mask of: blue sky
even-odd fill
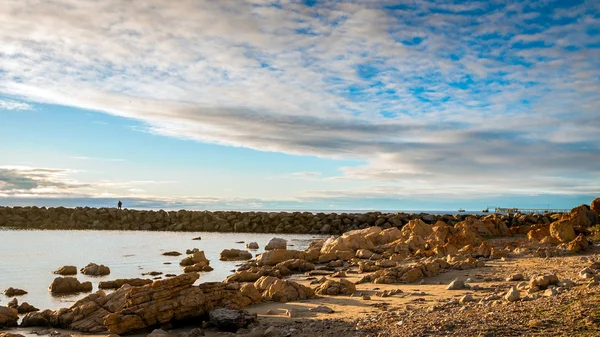
[[[459,207],[476,210],[489,205],[527,207],[572,207],[600,196],[600,7],[599,1],[274,1],[260,0],[211,2],[90,2],[65,0],[52,2],[8,1],[1,2],[0,61],[0,205],[112,205],[120,198],[133,208],[250,209],[372,209],[451,210]]]

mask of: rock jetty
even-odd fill
[[[394,227],[400,228],[412,220],[421,220],[429,225],[441,221],[451,226],[474,216],[465,214],[445,215],[370,212],[366,213],[338,213],[281,212],[190,211],[186,210],[175,211],[127,210],[129,209],[118,210],[114,208],[70,208],[58,207],[54,208],[38,207],[0,207],[0,227],[55,229],[137,230],[174,231],[197,231],[275,233],[322,234],[341,234],[348,231],[375,226],[384,229]],[[475,216],[478,220],[491,219],[503,222],[508,227],[540,225],[548,224],[556,220],[559,214],[532,214],[496,215]]]

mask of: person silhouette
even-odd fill
[[[119,199],[118,204],[118,208],[119,210],[122,209],[122,203]]]

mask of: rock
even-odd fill
[[[285,310],[285,315],[290,318],[297,318],[299,316],[300,312],[298,309],[292,308],[290,308]]]
[[[183,334],[184,335],[180,335],[180,337],[196,337],[205,336],[203,329],[199,328],[195,328],[188,332]]]
[[[590,244],[583,234],[579,234],[577,237],[568,244],[567,249],[571,252],[575,254],[588,250],[590,248]]]
[[[26,290],[10,287],[4,291],[4,293],[7,297],[11,297],[24,295],[27,294],[27,291],[24,291]]]
[[[14,327],[17,326],[17,322],[19,318],[18,315],[18,311],[15,309],[2,306],[0,306],[0,328],[10,327]]]
[[[170,251],[162,253],[163,256],[178,256],[182,255],[182,254],[176,251]]]
[[[80,281],[73,277],[56,277],[48,289],[53,294],[65,294],[81,292],[87,292],[92,291],[92,285],[90,281],[86,282],[80,283]]]
[[[595,212],[599,217],[600,215],[600,198],[597,198],[593,200],[590,205],[590,209]]]
[[[449,290],[461,290],[466,288],[464,282],[458,279],[455,279],[448,285],[446,289]]]
[[[362,294],[361,299],[364,300],[371,300],[371,299],[370,295],[366,294]]]
[[[249,260],[253,257],[251,253],[245,250],[235,249],[224,249],[220,254],[219,259],[223,261],[245,260]]]
[[[245,328],[252,324],[256,322],[257,318],[256,314],[251,314],[244,310],[234,310],[219,308],[209,312],[210,322],[213,323],[219,329],[227,331],[234,332],[241,328]]]
[[[315,289],[315,293],[319,295],[330,295],[334,296],[339,295],[352,295],[356,290],[354,283],[344,279],[339,280],[341,281],[328,280],[321,284]]]
[[[468,294],[466,295],[464,295],[459,301],[460,304],[464,304],[470,302],[474,302],[475,300],[472,295]]]
[[[270,276],[263,276],[254,283],[254,287],[259,291],[262,292],[262,298],[267,301],[286,302],[308,299],[314,297],[314,291],[310,288],[295,282],[287,280],[283,280]]]
[[[206,272],[209,272],[215,269],[211,268],[206,262],[201,262],[193,265],[187,266],[183,268],[183,272],[186,273]]]
[[[370,259],[374,254],[373,252],[367,249],[358,249],[356,253],[356,257],[362,259]]]
[[[590,279],[594,278],[594,271],[591,269],[587,267],[586,267],[579,272],[579,278],[586,279]]]
[[[274,267],[278,269],[282,269],[284,268],[289,270],[293,272],[306,272],[311,271],[315,269],[315,265],[314,264],[304,260],[300,259],[290,259],[292,260],[287,260],[279,263]]]
[[[65,276],[72,275],[76,275],[77,273],[77,267],[75,266],[62,266],[52,273]]]
[[[330,276],[332,277],[337,278],[343,278],[347,277],[346,273],[343,271],[338,271],[334,273]]]
[[[319,305],[308,310],[312,312],[313,312],[330,314],[335,312],[334,310],[329,307],[322,305]]]
[[[512,302],[516,301],[520,299],[520,294],[519,290],[516,289],[518,288],[512,287],[510,289],[505,296],[505,299],[510,302]]]
[[[251,242],[246,244],[246,248],[254,250],[259,249],[259,245],[255,242]]]
[[[557,295],[558,293],[556,289],[557,288],[549,288],[545,290],[543,296],[548,297],[552,297]]]
[[[550,235],[561,242],[567,242],[571,241],[577,237],[575,233],[572,225],[569,220],[559,220],[550,224]]]
[[[151,284],[153,281],[148,279],[132,278],[130,279],[119,279],[111,281],[103,281],[99,282],[98,287],[100,289],[117,289],[124,285],[125,284],[127,284],[131,286],[142,286],[147,284]]]
[[[24,314],[32,312],[39,311],[39,309],[33,306],[26,302],[22,302],[18,307],[17,310],[19,314]]]
[[[181,260],[180,265],[183,266],[189,266],[200,263],[204,263],[209,266],[210,262],[205,256],[204,251],[197,251],[192,253],[192,254]]]
[[[273,249],[262,254],[258,255],[256,261],[259,266],[274,266],[280,263],[288,260],[297,259],[304,259],[305,253],[300,251],[280,249]]]
[[[518,273],[517,274],[513,274],[506,278],[507,283],[508,282],[515,281],[521,281],[525,278],[524,277],[522,274]]]
[[[269,250],[280,249],[287,249],[287,242],[285,239],[279,238],[272,238],[265,247],[266,252],[267,251]]]
[[[200,235],[199,237],[192,238],[192,240],[201,240],[201,239]]]
[[[10,308],[17,309],[18,307],[18,302],[17,298],[13,298],[12,300],[8,302],[7,306]]]
[[[544,275],[536,277],[530,280],[529,286],[532,291],[547,289],[546,288],[551,285],[556,285],[559,281],[556,275],[550,274],[546,275]]]
[[[282,337],[283,335],[283,334],[280,330],[273,326],[270,326],[270,327],[266,329],[262,335],[262,337]]]
[[[7,332],[0,332],[0,337],[26,337],[20,334],[11,333]]]
[[[186,254],[189,255],[196,253],[196,252],[200,252],[201,251],[197,248],[192,248],[194,249],[188,249],[186,250]]]
[[[99,265],[94,263],[90,263],[80,270],[82,274],[86,275],[97,276],[104,276],[110,274],[110,270],[107,266],[103,265]]]
[[[154,329],[151,333],[146,336],[149,337],[166,337],[171,335],[167,332],[161,329]]]

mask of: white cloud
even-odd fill
[[[26,100],[81,107],[144,121],[143,131],[204,142],[278,152],[365,161],[366,165],[342,169],[343,179],[402,185],[402,193],[490,193],[529,193],[537,188],[552,193],[600,192],[594,181],[600,171],[600,127],[597,116],[600,105],[600,50],[585,46],[600,41],[600,36],[589,31],[597,22],[595,2],[586,2],[572,11],[556,10],[552,17],[572,17],[576,11],[581,19],[568,24],[543,27],[530,22],[541,14],[517,1],[491,10],[485,2],[462,5],[425,1],[407,2],[407,9],[385,10],[375,2],[331,2],[310,8],[296,3],[283,2],[276,6],[261,1],[93,2],[68,1],[42,2],[30,1],[5,1],[0,4],[0,45],[0,93]],[[515,49],[515,43],[545,42],[546,48]],[[402,43],[420,37],[420,43]]]
[[[26,103],[14,101],[12,100],[6,100],[0,99],[0,110],[7,110],[11,111],[15,110],[19,111],[26,110],[31,110],[33,109],[31,105]]]

